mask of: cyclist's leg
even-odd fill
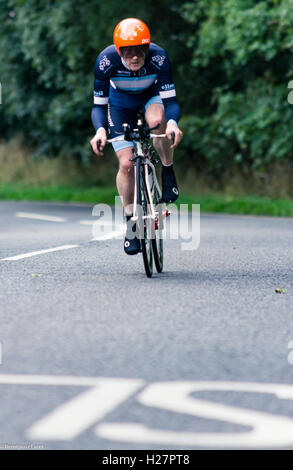
[[[166,123],[164,111],[164,105],[156,99],[160,97],[154,97],[148,101],[145,106],[145,117],[149,127],[151,128],[157,126],[155,125],[160,124],[159,128],[152,131],[155,134],[163,134],[166,129]],[[169,165],[173,163],[173,149],[170,148],[171,142],[166,138],[153,138],[153,144],[155,148],[159,155],[163,165]]]
[[[133,164],[130,160],[133,156],[133,145],[116,151],[116,154],[118,159],[119,165],[119,169],[116,178],[116,182],[118,193],[122,197],[123,205],[125,213],[129,214],[132,210],[128,207],[133,204],[134,196],[134,169]]]
[[[133,164],[130,160],[133,155],[133,142],[119,141],[112,143],[112,145],[118,159],[119,166],[116,178],[116,182],[118,193],[122,197],[123,205],[126,214],[130,213],[126,206],[133,204],[134,190],[134,168]],[[135,125],[135,119],[136,115],[134,111],[110,105],[108,109],[108,117],[110,137],[112,138],[117,137],[118,133],[122,132],[122,124],[127,123],[131,125]]]
[[[118,158],[119,166],[116,181],[118,192],[122,200],[127,226],[126,235],[124,241],[124,251],[129,255],[135,255],[141,250],[140,241],[135,237],[136,228],[136,224],[133,224],[131,220],[134,195],[134,165],[130,160],[133,156],[133,148],[134,146],[132,142],[120,141],[111,143]],[[136,112],[128,109],[116,107],[110,105],[108,109],[108,117],[110,136],[112,138],[117,137],[117,132],[122,134],[122,123],[128,123],[132,128],[136,122]]]

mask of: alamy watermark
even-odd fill
[[[288,96],[288,102],[289,104],[293,105],[293,91],[291,91]],[[291,80],[288,84],[288,88],[293,90],[293,80]]]
[[[288,343],[288,349],[292,349],[291,350],[288,354],[287,359],[289,364],[293,364],[293,340],[290,340]]]
[[[196,250],[200,244],[200,204],[195,204],[189,205],[184,203],[179,206],[172,204],[163,204],[155,209],[157,216],[155,220],[150,218],[145,219],[145,225],[149,226],[148,236],[164,239],[181,240],[181,250],[187,251]],[[92,213],[93,217],[98,217],[97,221],[93,224],[92,233],[95,239],[100,240],[110,238],[119,238],[123,239],[127,228],[132,229],[127,231],[130,239],[131,235],[138,238],[143,238],[145,233],[144,231],[135,220],[129,220],[126,225],[121,197],[116,196],[114,211],[110,205],[104,204],[98,204],[94,206]],[[143,208],[140,206],[136,206],[136,213],[139,217],[143,215]],[[133,206],[129,206],[127,210],[128,214],[132,212]]]

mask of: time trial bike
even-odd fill
[[[161,200],[162,196],[161,189],[156,174],[155,165],[161,161],[150,143],[150,138],[165,138],[167,134],[155,134],[151,132],[159,127],[159,125],[154,128],[149,128],[146,123],[143,116],[138,115],[137,128],[133,129],[127,124],[123,124],[123,133],[116,137],[107,140],[107,143],[125,140],[130,141],[134,144],[132,161],[134,166],[135,182],[133,208],[133,215],[128,223],[136,224],[135,236],[140,240],[144,266],[147,277],[152,277],[153,271],[153,259],[158,273],[161,273],[163,269],[163,241],[164,219],[171,214],[166,208],[165,204]],[[101,141],[97,141],[99,151],[100,149]],[[173,143],[175,136],[172,135]]]

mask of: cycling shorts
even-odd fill
[[[137,96],[134,104],[133,102],[131,107],[127,107],[127,102],[126,100],[122,103],[115,99],[111,100],[111,93],[108,108],[108,124],[110,136],[111,139],[117,137],[118,135],[123,133],[122,126],[124,123],[128,123],[132,129],[136,127],[137,121],[137,114],[141,109],[144,114],[148,106],[154,103],[159,103],[163,104],[162,100],[159,95],[151,96],[149,92],[138,97]],[[134,142],[123,141],[113,142],[112,145],[115,152],[125,148],[134,146]]]

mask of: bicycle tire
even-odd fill
[[[152,277],[153,271],[153,254],[151,234],[151,219],[143,217],[149,216],[149,206],[148,195],[145,182],[144,175],[144,168],[141,164],[138,158],[136,168],[137,199],[138,226],[144,265],[145,270],[147,277]]]
[[[154,185],[153,196],[153,200],[155,208],[157,215],[156,219],[153,224],[152,240],[153,254],[155,264],[157,272],[160,273],[163,271],[163,258],[164,260],[163,251],[163,234],[162,236],[163,228],[163,216],[162,205],[160,201],[160,196],[156,187]]]

